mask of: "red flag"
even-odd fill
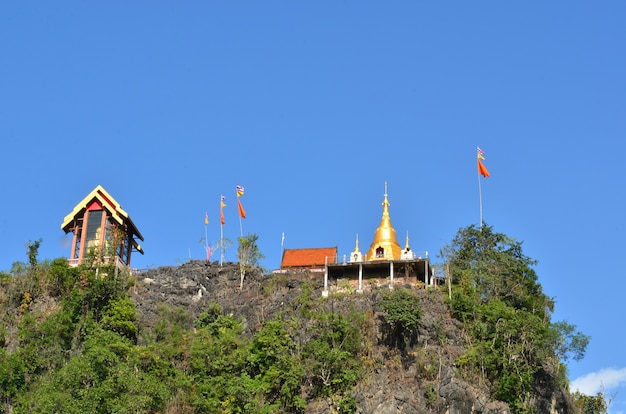
[[[481,161],[482,160],[478,159],[478,173],[480,173],[485,178],[490,176],[490,173]]]
[[[246,213],[239,198],[237,200],[238,204],[238,208],[239,214],[240,217],[245,219],[246,217]]]

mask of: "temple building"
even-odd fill
[[[144,255],[144,252],[137,240],[145,240],[126,211],[122,209],[120,205],[102,186],[98,185],[95,189],[79,202],[65,218],[61,226],[62,230],[67,234],[71,232],[73,234],[69,259],[70,265],[77,266],[88,260],[95,262],[107,262],[114,261],[116,266],[130,266],[132,252],[136,251]]]
[[[327,296],[331,285],[338,286],[342,284],[353,286],[357,292],[362,292],[365,287],[364,281],[371,285],[388,284],[389,288],[393,289],[395,283],[423,283],[426,287],[435,284],[435,280],[428,256],[428,252],[416,253],[411,250],[407,231],[405,247],[401,248],[397,240],[396,232],[391,222],[387,189],[386,182],[383,204],[383,213],[380,223],[375,232],[373,240],[368,251],[363,255],[359,248],[359,241],[357,236],[354,250],[350,253],[349,260],[344,259],[340,261],[337,257],[327,259],[325,267],[323,296]]]

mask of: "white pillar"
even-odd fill
[[[359,263],[359,272],[358,287],[357,291],[358,293],[362,293],[362,263]]]
[[[393,290],[394,276],[394,268],[393,261],[390,261],[390,287],[389,285],[390,290]]]
[[[324,283],[324,288],[322,294],[323,297],[327,297],[329,293],[328,290],[328,259],[326,256],[325,260],[325,264]]]

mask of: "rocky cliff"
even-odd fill
[[[463,377],[454,363],[465,351],[465,336],[459,322],[451,318],[440,289],[407,285],[401,286],[415,291],[421,302],[422,313],[417,336],[407,348],[401,350],[389,346],[385,338],[385,324],[378,305],[387,286],[375,287],[363,293],[349,292],[333,293],[321,303],[335,312],[344,312],[351,308],[368,316],[371,327],[369,357],[374,362],[365,376],[351,392],[357,404],[357,412],[372,414],[423,413],[459,414],[478,413],[510,413],[510,409],[505,403],[491,400],[486,384]],[[304,283],[313,289],[312,295],[322,298],[323,274],[301,273],[273,275],[263,274],[260,269],[254,269],[246,275],[243,289],[239,289],[240,277],[238,265],[230,263],[221,266],[214,262],[209,265],[201,261],[193,261],[180,266],[152,269],[136,275],[136,281],[132,294],[138,309],[140,331],[150,327],[157,318],[159,304],[182,307],[196,317],[213,302],[220,304],[226,312],[242,319],[247,334],[252,335],[268,320],[281,311],[298,306],[297,301]],[[567,394],[551,386],[550,377],[538,382],[535,399],[535,411],[539,413],[575,413]],[[308,401],[306,413],[336,413],[331,400],[318,400]]]

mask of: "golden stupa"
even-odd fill
[[[385,183],[385,191],[383,204],[383,213],[381,221],[375,233],[373,242],[366,254],[365,259],[367,261],[384,260],[399,260],[401,257],[401,248],[397,240],[396,232],[391,223],[389,212],[389,206],[390,204],[387,197],[387,183]]]

